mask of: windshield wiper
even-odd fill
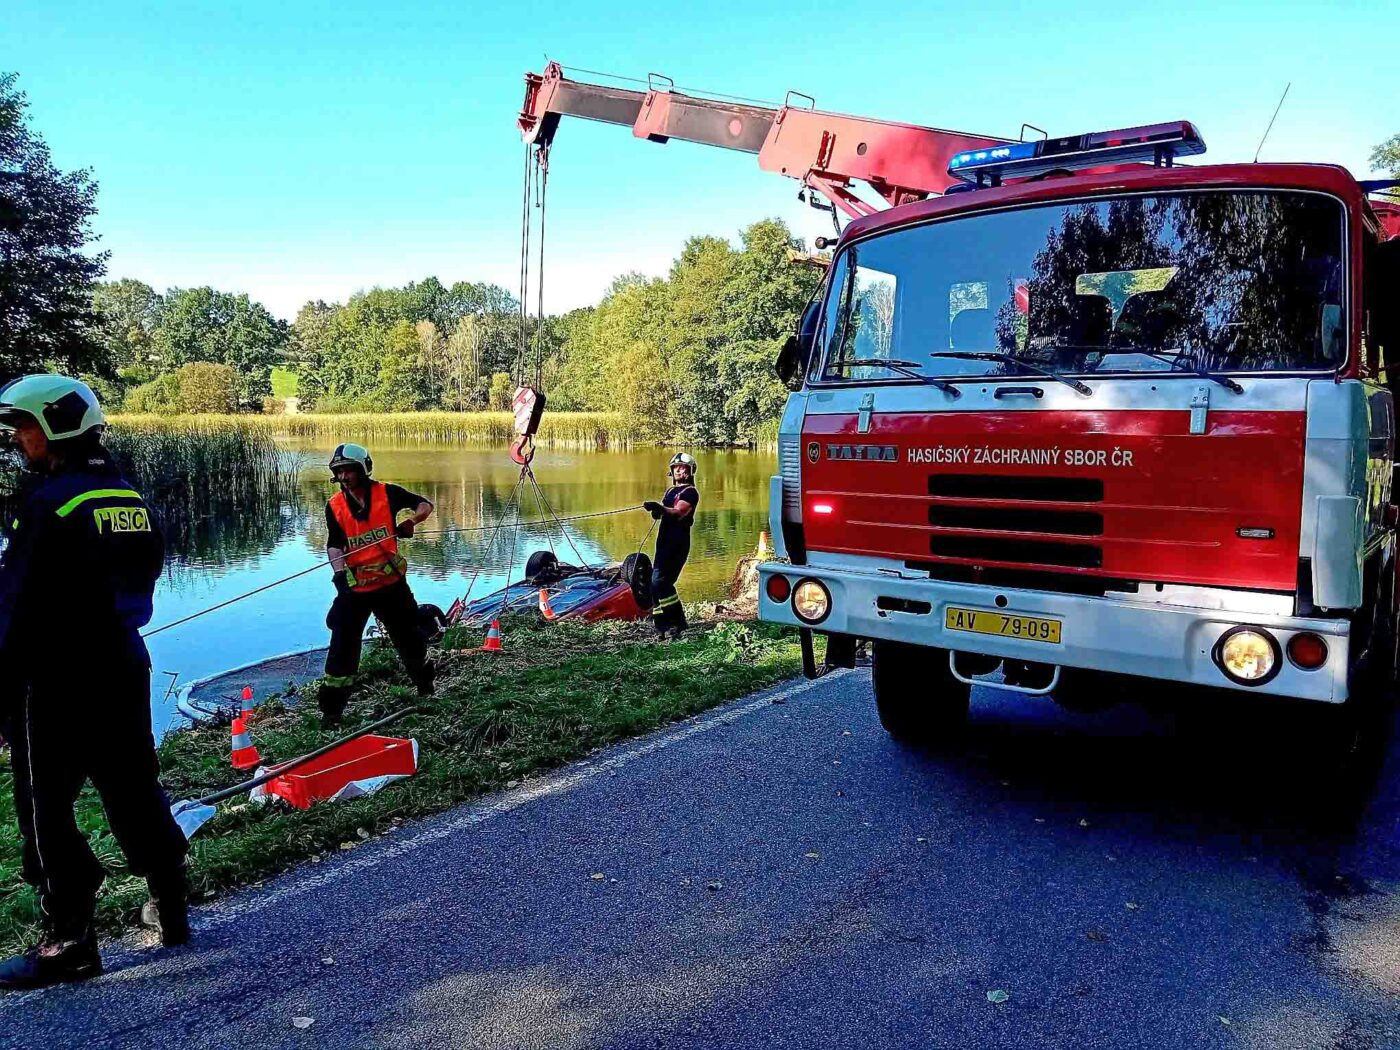
[[[1133,353],[1170,363],[1174,366],[1179,361],[1191,362],[1189,371],[1199,377],[1211,380],[1225,387],[1236,394],[1244,394],[1244,388],[1234,380],[1226,376],[1211,371],[1195,363],[1194,355],[1179,351],[1167,353],[1134,346],[1112,347],[1116,353]],[[1099,348],[1101,355],[1104,348]]]
[[[906,377],[915,379],[925,384],[934,386],[954,398],[961,397],[961,391],[953,384],[937,378],[925,375],[913,370],[920,367],[920,362],[895,359],[882,359],[874,358],[864,359],[844,358],[828,362],[827,369],[832,370],[843,370],[848,367],[883,367]]]
[[[1009,353],[997,351],[953,351],[932,351],[929,356],[936,358],[947,358],[963,360],[981,360],[1005,362],[1029,372],[1051,378],[1068,386],[1084,396],[1092,396],[1094,392],[1090,387],[1080,381],[1039,365],[1024,360]]]

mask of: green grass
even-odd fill
[[[289,868],[293,864],[357,846],[367,837],[498,789],[533,772],[557,766],[615,742],[673,722],[794,675],[801,665],[795,638],[780,628],[754,623],[700,624],[680,643],[656,644],[646,624],[543,624],[521,616],[506,621],[504,653],[446,654],[440,662],[439,695],[430,714],[412,716],[385,731],[419,740],[421,757],[419,774],[360,800],[318,805],[306,812],[250,805],[243,796],[225,803],[192,841],[191,876],[196,895],[203,900]],[[229,731],[226,725],[198,727],[170,735],[161,746],[162,779],[174,800],[192,798],[243,779],[228,764]],[[19,839],[14,823],[12,784],[7,768],[0,776],[0,952],[11,952],[35,934],[36,911],[31,891],[19,878]],[[79,822],[110,873],[99,901],[99,923],[109,934],[133,923],[146,894],[144,882],[129,875],[94,794],[87,788],[79,801]],[[278,699],[265,704],[252,731],[264,760],[283,759],[313,750],[331,738],[317,727],[312,688],[302,690],[299,709],[286,709]],[[347,719],[347,731],[415,701],[396,660],[387,650],[370,650]],[[465,644],[480,644],[475,631]]]
[[[274,367],[271,372],[271,383],[272,393],[275,398],[284,399],[298,396],[299,383],[297,374],[290,369],[283,367]]]

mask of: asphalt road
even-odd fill
[[[1220,730],[1127,706],[1099,715],[1070,715],[1047,701],[979,691],[968,750],[952,758],[901,749],[877,725],[867,672],[859,671],[740,702],[470,807],[428,820],[199,911],[196,944],[179,950],[109,945],[109,974],[91,984],[0,998],[0,1044],[27,1047],[735,1047],[1325,1047],[1346,1050],[1400,1046],[1400,772],[1394,757],[1359,831],[1322,834],[1300,818],[1299,740],[1275,742],[1247,723]]]

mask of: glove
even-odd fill
[[[341,570],[334,573],[333,580],[336,591],[339,596],[347,596],[352,592],[348,580],[348,575],[345,570]]]
[[[395,534],[400,538],[412,538],[415,532],[415,522],[409,518],[398,524],[395,529]]]
[[[663,505],[655,501],[644,501],[643,508],[650,513],[653,519],[659,520],[663,516],[664,510]]]

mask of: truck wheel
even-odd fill
[[[1327,824],[1347,828],[1362,815],[1381,772],[1394,722],[1397,633],[1396,616],[1387,602],[1378,609],[1366,654],[1352,665],[1348,677],[1348,700],[1339,707],[1316,712],[1323,722],[1320,738],[1327,752],[1323,765],[1325,783],[1318,795],[1322,817]]]
[[[951,675],[946,650],[878,640],[872,643],[874,693],[880,721],[890,735],[901,742],[924,746],[941,746],[955,742],[967,723],[971,688]]]

